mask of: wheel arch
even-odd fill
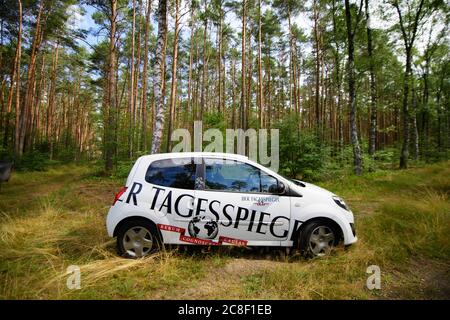
[[[156,223],[150,219],[146,217],[135,215],[131,216],[129,216],[121,220],[115,227],[113,233],[113,237],[116,237],[118,232],[123,225],[129,221],[144,221],[144,222],[152,224],[155,228],[155,230],[157,230],[158,235],[162,241],[163,239],[162,234]]]
[[[295,234],[294,239],[294,247],[298,247],[299,243],[299,237],[302,232],[307,225],[312,222],[324,221],[332,225],[334,229],[338,232],[339,242],[344,240],[344,231],[340,225],[337,221],[329,217],[325,216],[317,216],[308,219],[304,221],[303,222],[298,229]]]

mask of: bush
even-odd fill
[[[55,163],[55,161],[51,161],[48,154],[36,150],[25,153],[16,167],[18,170],[29,171],[43,171],[50,165]]]
[[[371,172],[376,170],[377,168],[377,164],[374,158],[367,153],[363,153],[363,169],[366,171]]]
[[[328,158],[329,152],[329,148],[321,144],[313,133],[306,131],[301,131],[298,127],[298,116],[294,115],[289,115],[278,123],[277,127],[280,131],[280,173],[289,177],[298,177],[312,180],[316,180],[320,175]]]
[[[131,170],[134,163],[133,161],[119,161],[117,164],[117,166],[114,175],[115,178],[126,179],[128,176]]]
[[[213,112],[209,112],[204,114],[202,123],[203,125],[203,130],[206,130],[210,128],[218,129],[222,132],[224,133],[227,126],[226,121],[223,114],[221,113]]]
[[[76,154],[76,150],[73,148],[68,147],[70,148],[60,150],[57,154],[57,158],[64,162],[71,162],[75,160]]]
[[[377,160],[381,162],[389,163],[393,163],[398,161],[398,156],[399,156],[395,149],[390,149],[385,149],[376,151],[374,156],[375,160]]]

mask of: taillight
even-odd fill
[[[116,194],[112,205],[114,206],[115,204],[127,189],[128,188],[124,186],[124,187],[121,188],[117,194]]]

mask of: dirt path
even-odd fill
[[[20,173],[19,178],[15,172],[7,185],[4,185],[2,190],[0,193],[0,211],[9,212],[16,210],[23,212],[34,208],[37,202],[48,197],[54,192],[63,187],[73,183],[79,180],[80,176],[75,175],[71,172],[53,172],[50,174],[44,172],[40,173],[30,173],[28,178],[26,177],[27,173]]]
[[[257,259],[234,258],[229,261],[224,266],[216,268],[212,268],[206,271],[206,276],[200,281],[185,290],[178,290],[172,294],[170,293],[165,297],[180,299],[206,299],[216,297],[239,298],[239,296],[231,296],[236,287],[240,287],[244,281],[253,275],[262,273],[263,272],[270,272],[286,265],[286,263],[277,261]]]
[[[423,259],[418,258],[411,261],[407,273],[394,270],[392,272],[392,285],[384,291],[386,299],[414,299],[418,294],[429,299],[442,299],[446,300],[450,299],[450,263],[441,262]]]

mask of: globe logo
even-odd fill
[[[210,217],[206,216],[195,216],[189,223],[188,227],[188,231],[191,237],[195,237],[203,239],[213,239],[217,236],[218,232],[218,226],[217,222]]]

